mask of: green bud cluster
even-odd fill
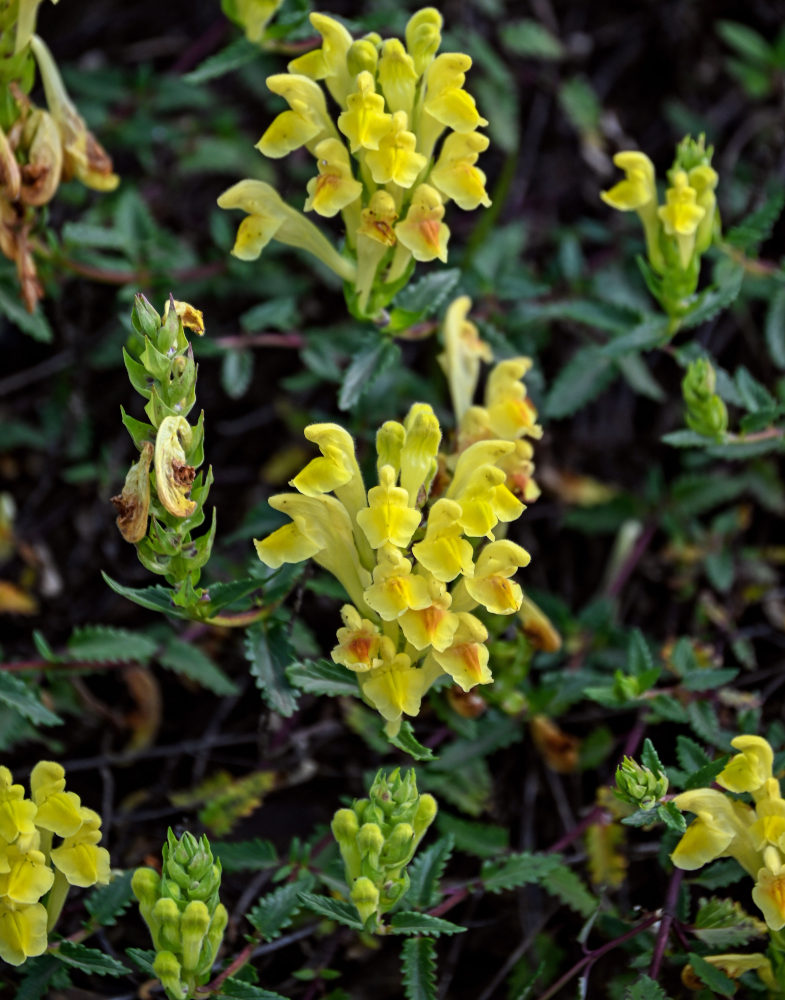
[[[174,588],[174,603],[192,609],[197,617],[202,591],[196,589],[202,568],[210,556],[216,529],[215,510],[209,531],[195,539],[191,533],[205,521],[204,505],[212,482],[212,472],[195,473],[204,460],[204,413],[193,426],[185,418],[194,406],[197,371],[192,349],[184,331],[184,323],[202,333],[201,314],[186,303],[170,302],[162,318],[141,294],[135,300],[132,318],[134,329],[145,339],[137,360],[124,348],[124,362],[132,386],[146,400],[145,413],[150,423],[139,421],[122,410],[122,420],[141,456],[128,473],[122,494],[112,499],[118,511],[117,524],[125,539],[137,545],[138,558],[149,571],[163,576]]]
[[[632,758],[625,756],[615,775],[616,784],[615,795],[622,801],[638,809],[646,811],[654,809],[662,798],[667,793],[669,785],[668,778],[664,772],[656,773],[649,768],[639,764]]]
[[[690,363],[682,382],[682,390],[686,408],[685,419],[689,428],[699,434],[716,439],[721,439],[727,430],[728,418],[727,410],[724,401],[715,393],[716,381],[716,373],[707,358],[698,358]]]
[[[186,1000],[194,995],[196,988],[207,982],[228,921],[227,909],[219,902],[221,875],[220,862],[215,862],[206,835],[199,840],[187,832],[178,840],[170,829],[162,852],[163,860],[161,876],[151,868],[140,868],[135,871],[132,881],[132,889],[139,903],[140,911],[150,931],[156,953],[153,967],[170,1000]]]
[[[356,800],[351,808],[340,809],[335,813],[331,827],[342,854],[351,899],[369,930],[378,929],[380,917],[402,899],[410,884],[406,867],[410,863],[421,840],[437,813],[437,803],[430,794],[418,794],[414,769],[402,776],[397,768],[389,776],[379,771],[370,789],[368,798]]]

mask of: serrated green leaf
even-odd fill
[[[544,415],[550,419],[557,419],[569,416],[599,396],[608,386],[616,375],[616,369],[612,361],[602,354],[602,349],[596,345],[589,345],[579,349],[561,370],[553,382],[544,407]]]
[[[309,693],[331,696],[358,696],[359,688],[355,674],[343,666],[325,659],[294,662],[287,668],[286,674],[290,682],[296,687]]]
[[[400,360],[400,346],[388,336],[381,336],[375,343],[371,342],[355,354],[343,377],[339,395],[338,405],[341,410],[349,410],[367,393],[379,376]]]
[[[536,884],[546,879],[559,863],[553,856],[528,853],[512,854],[498,862],[487,861],[483,864],[481,878],[484,886],[488,891],[496,893],[516,888],[529,884]]]
[[[715,897],[710,899],[701,899],[699,909],[695,919],[695,928],[693,932],[701,941],[717,950],[734,949],[747,944],[750,940],[767,935],[766,925],[762,920],[747,913],[739,903],[731,899],[720,899]]]
[[[142,972],[155,979],[157,979],[153,966],[156,954],[155,950],[149,949],[141,949],[132,947],[125,949],[126,954]]]
[[[219,52],[210,56],[193,70],[182,77],[183,81],[190,84],[200,84],[220,77],[236,70],[249,63],[258,59],[259,55],[259,48],[244,37],[235,40]]]
[[[679,834],[683,834],[686,830],[686,821],[683,815],[673,802],[667,802],[660,805],[656,808],[657,817],[671,830]]]
[[[691,879],[693,883],[711,890],[723,888],[736,883],[742,879],[749,876],[734,858],[728,858],[713,862],[697,872]]]
[[[399,749],[410,755],[413,759],[423,761],[434,760],[435,756],[432,750],[422,745],[415,737],[413,728],[409,722],[404,720],[401,725],[399,732],[394,736],[389,738],[389,742]]]
[[[683,448],[694,447],[705,447],[710,444],[714,443],[714,439],[708,437],[691,430],[682,429],[662,436],[661,440],[673,447]]]
[[[721,729],[715,709],[707,700],[692,701],[687,708],[687,714],[689,723],[698,737],[708,745],[718,746],[723,749],[729,749],[729,737],[727,732]]]
[[[762,410],[773,410],[777,403],[769,392],[749,371],[745,366],[741,365],[737,370],[734,377],[735,384],[744,406],[753,413]]]
[[[459,769],[440,770],[441,762],[437,761],[422,772],[423,788],[433,792],[440,802],[450,802],[462,812],[472,816],[479,816],[490,807],[493,791],[493,780],[486,759],[478,755],[474,760],[467,762]]]
[[[781,287],[774,295],[770,301],[766,316],[764,328],[766,342],[770,357],[774,364],[780,369],[785,369],[785,287]]]
[[[119,961],[97,949],[90,948],[82,944],[64,940],[49,953],[61,962],[87,973],[98,975],[107,975],[115,977],[127,974],[130,970]]]
[[[716,506],[727,504],[742,495],[747,490],[747,481],[741,476],[710,477],[702,473],[688,473],[677,478],[671,486],[670,493],[671,503],[682,517],[692,517],[706,512]]]
[[[62,724],[62,719],[43,705],[27,682],[20,677],[7,672],[0,672],[0,701],[11,707],[35,725],[53,726]]]
[[[459,268],[449,268],[435,271],[408,285],[396,296],[395,307],[416,315],[420,318],[424,318],[436,312],[447,298],[452,294],[460,279],[461,273]]]
[[[631,632],[627,649],[627,664],[629,672],[636,677],[654,670],[654,663],[648,643],[640,630],[636,628]]]
[[[707,322],[724,309],[734,302],[740,293],[744,274],[743,268],[736,266],[726,275],[721,287],[711,287],[700,293],[684,315],[680,319],[680,329],[690,329]]]
[[[405,897],[407,904],[426,909],[436,906],[441,897],[439,883],[452,852],[455,843],[452,835],[447,835],[426,849],[419,852],[408,868],[410,884]]]
[[[23,978],[14,991],[14,1000],[43,1000],[51,996],[51,987],[55,978],[68,975],[62,964],[49,953],[36,957],[27,959],[21,972]],[[66,977],[66,983],[61,985],[69,985]]]
[[[158,654],[157,661],[162,666],[184,676],[220,696],[227,696],[237,694],[238,688],[200,647],[172,635],[167,641],[162,651]]]
[[[0,314],[4,315],[17,327],[35,340],[45,343],[51,343],[53,339],[52,329],[40,306],[31,314],[23,307],[16,290],[3,281],[0,285]]]
[[[113,875],[109,884],[97,887],[85,898],[85,907],[97,924],[103,927],[116,925],[116,917],[126,910],[132,900],[131,880],[133,875],[133,869]]]
[[[107,585],[116,593],[139,606],[162,613],[175,618],[190,620],[190,615],[185,609],[175,606],[172,601],[173,590],[160,585],[155,585],[144,588],[135,588],[127,587],[117,582],[102,571],[102,576]]]
[[[702,747],[690,738],[683,735],[678,735],[676,742],[676,757],[681,769],[689,773],[702,767],[711,762],[711,760]]]
[[[665,401],[666,393],[653,376],[640,354],[636,353],[631,353],[619,358],[616,362],[625,381],[638,394],[658,402]]]
[[[720,970],[695,953],[690,952],[688,958],[694,972],[699,979],[714,992],[729,998],[735,994],[737,985],[733,980]]]
[[[128,662],[147,663],[157,650],[158,643],[146,635],[128,630],[99,625],[76,627],[67,641],[68,654],[72,659],[88,662]]]
[[[645,738],[641,753],[641,760],[642,764],[658,776],[664,774],[665,770],[654,746],[650,738]]]
[[[779,183],[771,189],[762,205],[724,235],[725,241],[749,254],[756,252],[760,244],[770,236],[785,204],[785,192]]]
[[[634,984],[625,990],[624,1000],[671,1000],[668,996],[656,982],[647,975],[643,974],[639,978]]]
[[[718,775],[728,763],[729,755],[725,755],[712,762],[711,761],[699,768],[691,772],[684,784],[685,791],[697,788],[710,787]]]
[[[282,930],[291,924],[292,919],[301,909],[303,904],[300,895],[311,888],[314,882],[313,876],[308,875],[298,880],[286,883],[275,890],[262,896],[247,915],[247,919],[259,932],[265,940],[271,940],[279,936]]]
[[[599,128],[602,106],[598,96],[590,81],[585,76],[575,76],[566,80],[561,86],[558,92],[558,99],[562,109],[574,128],[581,133],[593,132]]]
[[[652,349],[663,344],[668,335],[668,319],[657,314],[656,316],[647,316],[631,328],[602,347],[601,352],[603,356],[612,359],[618,359],[626,355]]]
[[[288,1000],[282,995],[251,983],[229,977],[222,984],[217,996],[228,998],[228,1000]]]
[[[426,937],[415,937],[405,940],[401,951],[402,967],[402,981],[406,1000],[436,1000],[436,953],[434,940]]]
[[[739,672],[738,668],[702,668],[691,673],[682,681],[685,689],[691,691],[699,691],[714,690],[726,686],[738,676]]]
[[[587,888],[579,876],[564,864],[557,864],[541,885],[549,893],[586,919],[596,911],[599,905],[599,901]]]
[[[211,617],[260,589],[262,585],[261,581],[256,577],[247,577],[242,579],[211,584],[206,594],[209,599],[206,603],[206,617]],[[302,567],[296,566],[284,568],[292,571],[292,576],[288,578],[286,573],[281,573],[275,579],[294,578]],[[265,586],[265,595],[271,602],[277,599],[274,593],[268,593]]]
[[[247,630],[245,638],[245,653],[250,665],[250,669],[256,683],[269,707],[284,717],[290,717],[296,710],[298,697],[296,689],[292,687],[286,677],[286,668],[292,664],[294,653],[283,626],[277,622],[260,622]]]
[[[495,711],[489,711],[478,723],[478,736],[472,740],[458,739],[443,748],[439,759],[438,770],[446,772],[456,771],[463,765],[523,739],[526,733],[519,720]]]
[[[232,843],[228,842],[212,842],[211,846],[214,856],[219,857],[223,871],[228,873],[242,871],[260,871],[275,865],[279,859],[274,845],[269,841],[256,838],[252,840]]]
[[[362,931],[364,926],[355,906],[351,903],[325,896],[321,896],[308,892],[300,892],[300,900],[303,906],[319,915],[336,921],[355,930]]]
[[[745,461],[775,451],[781,451],[785,449],[785,440],[780,435],[757,441],[746,441],[742,439],[721,444],[712,444],[705,449],[708,456],[737,461]]]
[[[438,936],[445,934],[450,935],[465,932],[466,928],[443,919],[428,914],[409,911],[402,911],[393,915],[389,925],[392,933],[404,935],[419,935],[423,933]]]

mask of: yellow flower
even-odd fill
[[[447,378],[456,421],[460,424],[465,414],[471,405],[479,380],[481,361],[492,362],[493,353],[489,345],[480,338],[477,328],[467,317],[472,305],[471,299],[467,296],[460,296],[451,303],[446,312],[443,326],[444,352],[438,356],[438,360]]]
[[[426,76],[426,95],[423,107],[425,111],[442,125],[461,133],[471,132],[478,127],[487,125],[488,121],[480,116],[473,97],[464,90],[465,74],[473,64],[469,55],[462,53],[443,53],[435,58],[429,67]]]
[[[382,46],[378,67],[378,79],[388,107],[394,114],[398,112],[403,113],[408,119],[412,113],[416,87],[419,76],[412,58],[407,52],[399,39],[393,38],[385,41]]]
[[[271,75],[266,82],[269,89],[286,100],[291,108],[277,116],[255,146],[262,154],[271,158],[280,158],[304,145],[312,152],[322,139],[336,135],[332,121],[328,113],[324,93],[317,83],[305,75],[289,73]]]
[[[473,600],[482,605],[489,611],[496,614],[512,614],[520,608],[523,596],[520,586],[509,578],[520,568],[529,564],[531,557],[525,549],[509,540],[504,539],[492,542],[482,549],[477,559],[473,576],[466,576],[463,581],[466,590]]]
[[[757,880],[752,892],[752,898],[763,914],[766,923],[771,930],[778,931],[785,927],[785,870],[780,869],[773,873],[768,867],[764,867],[759,870]]]
[[[772,776],[773,754],[772,748],[766,740],[754,735],[741,735],[731,740],[731,746],[741,751],[732,758],[716,779],[717,783],[730,791],[737,793],[749,792],[754,794],[760,791]]]
[[[51,888],[54,881],[54,872],[48,867],[45,855],[39,850],[22,851],[13,844],[7,849],[6,858],[10,870],[0,875],[0,895],[13,903],[30,905],[37,902]]]
[[[308,197],[305,204],[305,211],[315,210],[321,216],[332,217],[361,196],[363,189],[362,184],[353,177],[349,155],[343,143],[335,138],[328,138],[321,141],[315,148],[319,176],[307,182]]]
[[[337,630],[338,645],[331,652],[332,660],[356,672],[364,672],[380,664],[380,647],[382,638],[377,627],[369,619],[364,619],[352,605],[344,605],[340,613],[345,626]]]
[[[514,440],[524,435],[536,438],[542,437],[542,427],[536,423],[537,411],[527,394],[526,388],[521,380],[531,367],[531,359],[524,357],[504,360],[495,366],[489,376],[485,396],[485,403],[488,412],[489,424],[495,436],[507,440]]]
[[[353,41],[351,34],[341,23],[325,14],[314,12],[309,15],[310,22],[322,37],[322,46],[291,61],[287,67],[290,73],[302,74],[314,80],[324,80],[329,91],[338,104],[345,108],[346,95],[351,83],[347,62],[347,56]]]
[[[437,458],[441,437],[440,425],[430,405],[419,403],[412,405],[404,421],[405,439],[400,452],[400,477],[401,487],[407,492],[411,507],[421,507],[424,503],[437,467]]]
[[[666,205],[659,207],[658,214],[667,235],[676,237],[681,265],[684,270],[689,266],[695,247],[695,236],[698,225],[706,214],[706,209],[696,204],[697,192],[689,184],[688,176],[685,171],[677,170],[672,174],[672,185],[666,192]]]
[[[51,859],[56,868],[64,875],[69,884],[81,887],[88,887],[97,883],[108,884],[110,876],[110,863],[109,852],[104,848],[96,846],[101,838],[101,817],[92,810],[82,807],[81,812],[83,822],[79,830],[72,835],[65,838],[61,846],[51,851]]]
[[[358,230],[358,235],[382,245],[384,250],[395,245],[397,241],[394,230],[394,223],[398,218],[393,197],[386,190],[377,190],[372,196],[367,207],[361,211],[361,224]]]
[[[142,445],[140,456],[137,462],[133,464],[127,474],[121,494],[110,498],[117,512],[116,524],[123,538],[130,543],[136,543],[146,537],[150,497],[150,467],[153,457],[153,444],[146,440]]]
[[[505,472],[507,486],[514,495],[527,503],[534,502],[540,495],[540,489],[533,477],[534,473],[534,465],[530,460],[533,454],[533,449],[528,441],[521,439],[514,441],[516,449],[498,461],[498,467]]]
[[[281,5],[284,0],[230,0],[229,4],[223,4],[223,11],[244,30],[246,38],[250,41],[258,44],[264,37],[266,27]]]
[[[373,585],[366,589],[364,596],[366,602],[384,621],[391,621],[398,618],[409,609],[420,610],[429,606],[431,602],[430,590],[426,579],[420,575],[413,574],[411,563],[394,545],[383,545],[377,553],[378,563],[373,572]]]
[[[376,93],[372,74],[363,71],[356,78],[356,91],[347,97],[347,110],[340,114],[337,122],[339,130],[349,139],[351,152],[355,153],[361,149],[378,150],[381,139],[388,133],[392,126],[392,116],[384,111],[385,104],[384,98]]]
[[[488,149],[489,139],[481,133],[473,131],[463,134],[455,132],[447,136],[443,144],[439,158],[429,176],[430,181],[448,198],[452,198],[462,210],[473,210],[479,206],[490,207],[491,201],[485,188],[486,174],[475,166],[480,153]]]
[[[419,525],[421,516],[419,511],[409,506],[409,496],[406,490],[395,485],[396,475],[395,470],[390,466],[383,466],[379,472],[380,484],[368,491],[369,507],[359,511],[356,516],[357,522],[374,550],[387,543],[404,548],[408,545],[414,532]]]
[[[412,552],[418,563],[431,573],[438,581],[449,582],[460,574],[470,575],[473,571],[473,550],[471,545],[463,536],[463,528],[461,523],[462,511],[459,503],[445,498],[439,498],[430,509],[424,540],[413,545]]]
[[[416,141],[415,134],[407,130],[407,117],[405,111],[398,111],[393,114],[389,130],[380,138],[377,149],[369,149],[366,154],[366,161],[376,184],[386,184],[392,182],[403,188],[410,188],[426,165],[427,158],[415,151]]]
[[[400,626],[407,640],[418,650],[423,650],[430,645],[437,650],[443,650],[450,646],[460,622],[458,616],[449,611],[451,598],[444,584],[432,577],[428,580],[430,602],[427,607],[419,609],[410,609],[404,612],[398,620]]]
[[[358,678],[363,695],[382,716],[390,723],[398,722],[402,715],[416,716],[419,712],[422,699],[436,678],[441,672],[437,667],[426,664],[421,667],[414,667],[406,654],[399,653],[389,662],[367,673],[358,674]]]
[[[732,856],[752,875],[759,869],[760,859],[752,841],[750,830],[756,818],[754,811],[744,803],[730,800],[721,792],[714,789],[701,788],[683,792],[672,799],[677,808],[696,813],[697,818],[690,824],[671,855],[674,866],[687,870],[696,870],[717,857]]]
[[[0,899],[0,958],[12,965],[17,966],[25,962],[28,957],[33,957],[43,954],[47,947],[47,911],[40,902],[27,906],[18,906]]]
[[[509,522],[517,519],[524,510],[524,506],[507,487],[505,471],[487,464],[478,466],[473,470],[460,491],[453,489],[453,483],[448,491],[448,498],[457,500],[462,509],[461,522],[467,537],[492,537],[492,531],[498,522]],[[465,455],[479,445],[474,445],[462,454]],[[510,441],[510,451],[514,447]]]
[[[32,801],[24,799],[24,787],[19,784],[14,784],[11,772],[4,766],[0,766],[0,837],[9,844],[13,843],[18,836],[28,837],[35,833],[35,818],[37,810],[36,806]]]
[[[442,16],[436,8],[426,7],[414,13],[408,22],[405,31],[406,47],[413,60],[416,74],[421,75],[432,61],[441,43]]]
[[[705,961],[715,968],[720,970],[732,979],[737,980],[746,972],[757,972],[759,978],[767,986],[773,989],[777,988],[770,960],[762,953],[742,954],[729,953],[725,954],[703,956]],[[701,991],[705,989],[705,983],[695,975],[692,965],[688,964],[683,969],[681,975],[682,981],[690,990]]]
[[[54,833],[61,837],[71,836],[81,827],[83,820],[80,800],[76,793],[65,791],[65,770],[59,763],[48,761],[40,761],[33,769],[30,779],[32,801],[38,806],[35,821],[36,826]]]
[[[185,449],[190,448],[192,440],[192,428],[183,416],[166,416],[161,422],[156,435],[154,464],[156,489],[160,501],[167,511],[178,517],[189,517],[196,508],[196,503],[188,498],[195,476],[195,468],[187,463]]]
[[[639,210],[651,202],[656,202],[655,170],[651,160],[643,153],[636,151],[621,151],[613,157],[614,164],[625,172],[626,178],[608,191],[601,192],[600,196],[605,203],[614,208],[622,211]]]
[[[312,460],[305,467],[289,484],[306,496],[315,497],[332,491],[352,515],[367,505],[362,477],[356,458],[353,438],[345,429],[333,422],[308,425],[303,432],[306,439],[318,445],[322,455]]]
[[[488,634],[484,625],[474,616],[466,612],[457,612],[456,617],[460,620],[450,646],[444,650],[434,650],[430,655],[438,664],[465,692],[479,684],[491,683],[493,679],[488,665],[489,653],[485,644]]]
[[[435,188],[426,184],[420,184],[415,190],[405,219],[395,226],[395,232],[400,243],[408,249],[417,261],[428,261],[438,258],[443,262],[447,262],[447,243],[450,235],[448,227],[442,221],[445,210],[441,198]]]

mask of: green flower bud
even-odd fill
[[[152,338],[157,334],[161,324],[161,317],[142,293],[138,293],[134,299],[134,305],[132,313],[132,323],[135,329],[143,335]]]
[[[372,915],[376,913],[377,908],[379,901],[379,891],[371,880],[366,877],[360,877],[355,882],[350,894],[351,899],[357,909],[363,923],[366,923]]]
[[[200,901],[190,901],[181,915],[180,930],[182,962],[183,969],[190,973],[196,970],[200,963],[200,958],[203,940],[210,925],[210,915],[206,905]]]
[[[359,828],[358,816],[354,810],[344,808],[337,810],[331,823],[331,829],[334,837],[341,845],[345,842],[354,844]]]
[[[159,897],[161,880],[159,875],[152,868],[138,868],[132,877],[131,886],[133,892],[140,905],[140,912],[152,933],[152,910]]]
[[[615,777],[616,783],[615,795],[621,800],[634,807],[648,811],[654,808],[667,792],[669,784],[667,776],[663,773],[657,775],[647,767],[639,764],[633,759],[629,757],[625,757],[617,769]]]
[[[427,793],[420,796],[416,811],[412,823],[416,837],[417,844],[435,818],[438,810],[438,806],[435,798],[431,795]]]
[[[186,987],[182,984],[180,976],[181,968],[179,961],[172,952],[164,950],[157,953],[153,963],[153,970],[161,982],[171,1000],[182,1000],[186,997],[187,991]]]
[[[175,952],[179,951],[180,943],[180,910],[176,902],[170,898],[161,898],[154,905],[152,909],[152,919],[155,926],[154,939],[157,948],[161,947]]]
[[[206,981],[210,974],[228,922],[228,913],[224,905],[219,903],[216,907],[202,946],[202,956],[197,972],[200,982]]]
[[[349,73],[353,77],[363,71],[367,71],[375,75],[378,62],[378,48],[370,38],[366,37],[353,42],[349,48],[346,56]]]
[[[677,146],[672,170],[682,170],[688,172],[697,167],[710,165],[714,150],[713,146],[705,147],[705,134],[702,133],[696,140],[689,135],[685,136]]]
[[[360,851],[363,856],[371,856],[377,858],[385,843],[385,839],[379,826],[374,823],[366,823],[360,829],[357,838],[357,844]]]
[[[394,828],[392,832],[385,841],[381,856],[382,863],[386,865],[398,866],[408,863],[412,856],[415,844],[414,840],[415,836],[413,827],[407,823],[399,823]]]
[[[408,874],[405,870],[400,875],[393,879],[388,879],[383,885],[380,895],[379,912],[383,913],[387,912],[401,900],[410,887],[410,879]]]
[[[685,420],[689,428],[698,433],[708,437],[719,438],[726,432],[728,420],[727,411],[724,401],[715,393],[716,373],[707,358],[699,358],[689,364],[687,371],[682,381],[682,391],[686,406]]]
[[[398,474],[400,470],[401,451],[406,437],[406,431],[402,424],[395,421],[387,421],[378,429],[376,437],[376,446],[378,458],[377,463],[378,469],[386,465],[392,466]]]

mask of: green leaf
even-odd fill
[[[739,224],[726,233],[724,238],[727,243],[739,248],[748,254],[756,252],[760,244],[770,236],[785,204],[785,191],[779,183],[771,189],[761,207],[750,214]]]
[[[767,389],[756,379],[752,375],[746,367],[742,365],[736,371],[734,381],[744,406],[753,413],[762,410],[773,410],[776,406],[776,402]]]
[[[238,694],[238,688],[200,647],[175,636],[170,636],[157,658],[160,665],[186,677],[220,696]]]
[[[383,336],[365,346],[355,354],[343,377],[338,402],[340,410],[349,410],[365,395],[380,375],[400,361],[401,354],[399,345],[388,336]]]
[[[596,911],[599,905],[599,901],[587,888],[578,875],[565,865],[558,863],[548,875],[542,886],[549,894],[557,897],[560,901],[586,919]]]
[[[569,416],[599,396],[608,386],[616,374],[616,369],[612,361],[603,355],[602,349],[595,344],[580,348],[560,371],[554,380],[544,406],[544,415],[550,419],[557,419]]]
[[[734,949],[745,945],[754,938],[765,936],[767,932],[766,926],[760,919],[749,915],[739,903],[731,899],[720,899],[716,898],[701,899],[699,909],[695,919],[695,928],[693,932],[698,938],[713,949],[721,950]]]
[[[739,672],[737,668],[702,668],[691,673],[684,679],[683,686],[689,691],[700,691],[713,690],[727,685],[736,678]]]
[[[670,491],[670,501],[682,517],[693,517],[706,512],[717,506],[727,504],[742,495],[748,488],[747,480],[740,476],[709,477],[704,473],[688,473],[679,477],[672,483]]]
[[[682,448],[693,447],[704,447],[714,442],[713,439],[691,430],[683,429],[678,431],[667,433],[660,440],[674,447]]]
[[[706,448],[707,455],[718,458],[739,461],[751,459],[773,451],[781,451],[785,446],[785,439],[779,435],[771,438],[749,442],[742,440],[734,441],[722,444],[713,444]]]
[[[419,851],[408,869],[410,884],[405,897],[407,904],[426,909],[435,906],[441,897],[439,883],[452,852],[455,841],[451,835],[447,835],[426,849]]]
[[[28,959],[24,964],[21,974],[23,978],[14,991],[14,1000],[44,1000],[51,996],[50,986],[55,978],[67,977],[67,973],[59,961],[47,953],[40,956]],[[66,983],[61,985],[69,985],[71,981],[67,979]]]
[[[645,738],[641,754],[641,763],[650,770],[657,776],[664,774],[665,770],[654,746],[650,738]]]
[[[7,672],[0,672],[0,701],[14,709],[35,725],[43,725],[50,726],[62,724],[63,720],[57,715],[44,706],[37,697],[30,685],[20,677]]]
[[[131,880],[133,875],[133,869],[115,874],[109,884],[95,888],[85,899],[85,907],[95,921],[103,927],[116,925],[116,918],[127,909],[132,900]]]
[[[667,340],[669,322],[665,316],[647,316],[631,329],[612,340],[601,348],[601,352],[604,357],[618,359],[629,354],[652,349],[663,344]]]
[[[697,788],[710,787],[718,775],[728,763],[729,755],[724,755],[715,761],[711,761],[690,773],[684,785],[685,790],[689,790]]]
[[[655,980],[651,979],[648,975],[642,974],[634,984],[626,989],[624,995],[624,1000],[671,1000],[668,996],[658,984]]]
[[[772,361],[780,370],[785,369],[785,285],[775,293],[770,302],[765,321],[764,330],[767,347]]]
[[[441,753],[438,766],[438,770],[448,772],[455,771],[480,757],[484,757],[493,752],[523,739],[524,731],[519,720],[495,711],[489,711],[478,723],[478,735],[474,740],[458,739],[444,747]]]
[[[680,329],[689,329],[707,322],[733,302],[738,296],[741,289],[744,273],[743,267],[734,266],[729,271],[719,287],[711,287],[699,294],[691,304],[687,311],[680,319]]]
[[[333,696],[359,696],[359,688],[355,674],[343,666],[325,659],[294,662],[287,668],[286,674],[290,682],[296,687],[309,693]]]
[[[209,57],[193,70],[182,77],[184,81],[190,84],[199,84],[216,79],[226,74],[234,71],[259,58],[259,48],[244,37],[233,41],[225,48]]]
[[[756,63],[768,64],[772,57],[772,49],[766,41],[759,33],[745,25],[731,20],[718,20],[716,24],[716,29],[721,38],[740,55]]]
[[[731,978],[695,953],[690,952],[688,956],[689,962],[698,978],[712,991],[726,997],[730,997],[735,994],[737,985]]]
[[[69,655],[72,659],[88,662],[128,662],[147,663],[156,651],[158,644],[155,640],[141,633],[105,626],[95,625],[75,628],[68,640],[67,645]]]
[[[564,57],[564,49],[560,41],[547,29],[537,21],[525,18],[502,25],[499,33],[502,41],[506,48],[515,55],[550,60],[557,60]]]
[[[651,652],[647,642],[640,629],[634,628],[630,635],[627,648],[627,664],[630,674],[637,676],[650,672],[655,668]]]
[[[658,818],[672,831],[680,835],[686,831],[686,821],[683,815],[673,802],[667,802],[657,806],[655,811]]]
[[[363,930],[363,923],[359,916],[356,908],[352,903],[314,894],[309,892],[300,892],[300,901],[306,908],[322,916],[359,931]]]
[[[211,584],[207,592],[209,600],[206,606],[206,617],[210,617],[260,589],[261,583],[257,577],[247,577],[237,580]],[[267,595],[270,600],[274,599],[271,595]]]
[[[224,352],[221,365],[221,385],[224,391],[230,398],[235,400],[243,397],[250,386],[253,377],[254,367],[254,354],[249,348],[231,348]]]
[[[394,306],[410,313],[417,314],[419,318],[424,318],[436,312],[447,298],[452,294],[460,279],[461,273],[459,268],[449,268],[434,271],[415,282],[408,285],[396,297]]]
[[[414,734],[414,730],[408,721],[404,720],[401,725],[399,732],[393,737],[389,737],[389,742],[393,745],[411,756],[414,760],[434,760],[435,756],[432,750],[419,743]]]
[[[406,935],[417,935],[425,933],[437,936],[444,934],[449,935],[465,932],[466,928],[443,919],[428,914],[409,911],[403,911],[393,915],[390,922],[391,933]]]
[[[28,313],[19,299],[17,289],[6,282],[0,282],[0,313],[26,334],[38,341],[51,344],[53,338],[52,328],[39,305],[33,313]]]
[[[252,840],[232,843],[228,842],[212,842],[211,847],[214,855],[220,858],[223,871],[229,873],[241,871],[260,871],[275,865],[279,859],[274,845],[269,841],[256,838]]]
[[[631,353],[617,360],[617,364],[624,379],[631,388],[640,395],[658,402],[665,401],[666,393],[653,376],[649,368],[643,360],[640,354]]]
[[[423,788],[434,793],[440,802],[448,802],[454,805],[462,812],[472,816],[478,816],[490,808],[493,792],[493,780],[486,760],[482,756],[478,756],[458,769],[440,770],[441,762],[437,759],[422,775]]]
[[[119,961],[99,950],[65,940],[51,950],[50,954],[65,964],[79,969],[84,972],[99,975],[109,975],[115,977],[127,974],[130,970]]]
[[[689,773],[702,767],[711,762],[710,758],[700,745],[690,738],[683,735],[678,735],[676,742],[676,757],[680,768],[684,771]]]
[[[590,81],[585,76],[573,76],[565,81],[561,86],[558,92],[558,99],[562,110],[576,130],[582,134],[595,131],[599,128],[602,111],[602,106],[598,96]]]
[[[689,704],[687,710],[689,722],[694,731],[707,745],[720,747],[722,749],[730,749],[729,734],[721,729],[716,712],[711,703],[705,700],[696,700]]]
[[[261,622],[246,630],[245,643],[245,653],[257,686],[269,707],[284,717],[290,717],[296,711],[298,698],[296,690],[288,682],[285,671],[294,659],[294,653],[283,626],[280,622]]]
[[[158,979],[153,967],[156,953],[153,949],[141,949],[132,947],[125,949],[126,954],[142,972],[154,979]]]
[[[291,924],[292,919],[300,910],[303,904],[300,897],[302,892],[313,887],[314,878],[309,875],[296,881],[288,882],[262,897],[247,915],[247,919],[260,933],[268,941],[278,937],[283,929]]]
[[[251,983],[229,977],[222,984],[219,992],[215,995],[233,1000],[288,1000],[282,995]]]
[[[436,953],[434,940],[426,937],[415,937],[405,940],[401,951],[402,967],[402,981],[406,1000],[436,1000]]]
[[[155,585],[144,588],[133,588],[127,587],[115,581],[102,571],[102,578],[112,590],[121,596],[142,607],[166,614],[171,617],[190,620],[191,616],[185,609],[175,606],[172,601],[173,590],[160,585]]]
[[[564,865],[558,855],[531,854],[527,852],[511,855],[500,862],[484,862],[481,877],[486,890],[496,893],[530,884],[537,884],[585,917],[594,912],[599,902],[586,888],[577,875]]]
[[[719,888],[723,888],[736,883],[743,878],[748,878],[747,874],[735,859],[727,858],[712,863],[699,870],[691,880],[694,884],[702,886],[712,891]]]

